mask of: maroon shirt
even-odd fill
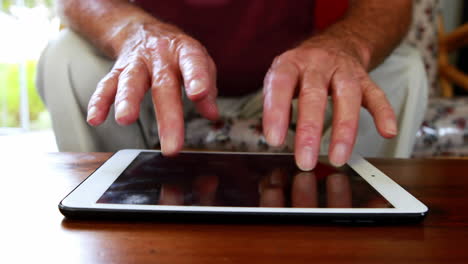
[[[311,35],[314,30],[314,1],[309,0],[158,0],[134,0],[133,2],[163,21],[176,25],[205,46],[215,62],[218,72],[218,87],[220,95],[240,95],[255,91],[262,87],[264,77],[273,60],[276,56],[293,47]]]

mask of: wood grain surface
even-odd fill
[[[0,220],[0,241],[2,246],[0,263],[343,263],[468,263],[468,212],[467,208],[468,182],[468,160],[431,159],[427,160],[373,159],[370,161],[431,208],[428,217],[420,224],[389,226],[346,226],[319,224],[310,225],[300,224],[219,224],[197,223],[82,221],[64,219],[57,207],[59,201],[109,157],[110,153],[0,154],[1,181],[0,188],[1,209]]]

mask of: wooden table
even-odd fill
[[[59,201],[87,176],[109,157],[109,153],[10,154],[0,153],[1,182],[0,187],[1,208],[0,229],[0,263],[246,263],[393,263],[468,263],[468,160],[411,160],[373,159],[373,163],[430,207],[430,214],[421,224],[397,226],[362,226],[358,227],[330,225],[220,224],[193,224],[91,221],[73,221],[64,219],[57,208]]]

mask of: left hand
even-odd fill
[[[265,78],[264,89],[264,102],[263,125],[267,142],[271,145],[278,146],[284,142],[290,120],[291,104],[294,94],[298,93],[298,115],[295,140],[295,157],[297,165],[303,170],[308,171],[313,169],[317,162],[328,94],[331,94],[333,105],[332,135],[329,150],[329,161],[336,166],[344,165],[349,158],[355,143],[361,106],[365,107],[373,117],[376,127],[382,136],[388,138],[394,137],[397,133],[396,117],[391,106],[384,93],[369,77],[367,73],[368,62],[370,56],[366,56],[365,49],[356,45],[357,41],[340,38],[334,36],[320,35],[310,39],[299,46],[282,54],[275,59]]]

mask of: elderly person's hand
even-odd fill
[[[132,29],[122,42],[117,52],[117,60],[112,70],[100,82],[90,100],[88,108],[88,123],[97,126],[105,121],[111,105],[115,104],[115,120],[122,125],[128,125],[138,120],[140,105],[147,91],[151,90],[153,102],[155,108],[162,151],[166,155],[174,155],[183,147],[184,139],[184,121],[181,92],[183,84],[188,98],[194,102],[198,111],[207,118],[213,120],[219,116],[215,100],[217,95],[216,80],[216,66],[204,47],[196,40],[188,36],[176,27],[156,21],[139,25],[132,28]]]
[[[361,106],[365,107],[372,115],[379,133],[386,138],[391,138],[397,134],[396,117],[384,93],[369,77],[367,73],[369,62],[369,56],[365,49],[361,49],[352,38],[324,34],[310,39],[294,49],[288,51],[277,57],[273,63],[265,79],[264,92],[264,105],[263,124],[268,143],[275,146],[281,145],[284,140],[290,120],[291,102],[295,94],[298,94],[298,115],[295,142],[295,155],[298,166],[303,170],[307,171],[313,169],[317,161],[323,127],[327,98],[331,96],[333,103],[333,112],[332,135],[329,150],[329,158],[332,164],[339,166],[343,165],[349,158],[355,142]]]

